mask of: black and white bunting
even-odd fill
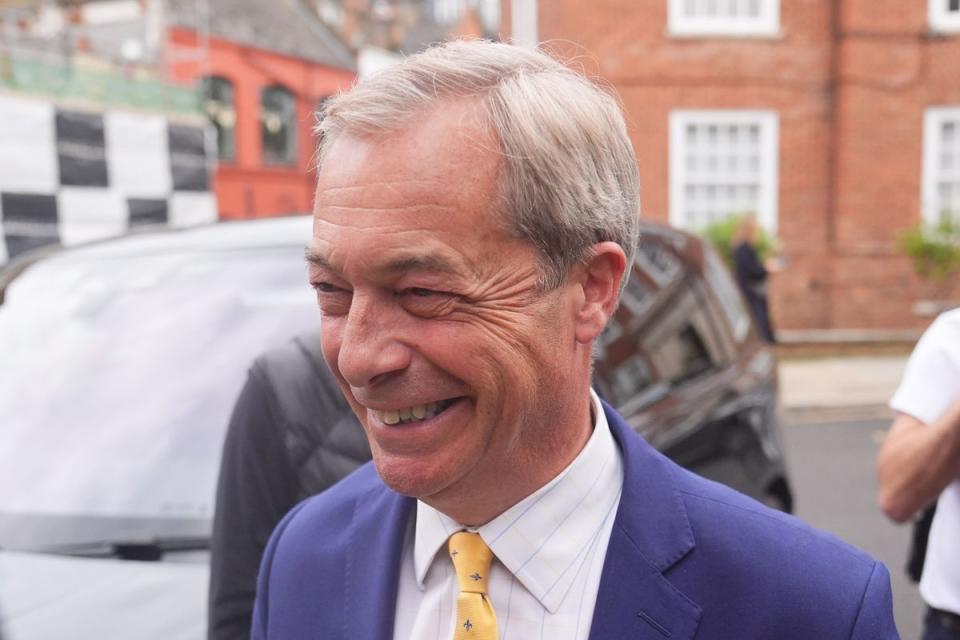
[[[211,222],[217,219],[216,201],[211,186],[214,130],[202,123],[173,121],[161,115],[113,111],[97,112],[58,108],[43,100],[7,95],[0,96],[0,193],[0,265],[31,249],[51,244],[70,246],[121,234],[138,225],[162,225],[181,227]]]

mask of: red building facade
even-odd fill
[[[842,0],[831,3],[809,0],[611,0],[601,3],[554,0],[537,3],[538,39],[613,86],[623,101],[640,167],[644,216],[695,229],[722,215],[752,211],[778,237],[790,265],[773,282],[773,312],[778,326],[785,329],[917,330],[930,320],[918,308],[926,299],[960,298],[960,283],[935,286],[918,278],[896,245],[904,230],[947,209],[960,213],[960,8],[956,0],[905,3],[894,0]],[[511,24],[507,2],[504,24]]]
[[[317,109],[325,98],[352,84],[355,78],[353,55],[315,16],[288,3],[223,2],[212,15],[219,19],[206,31],[195,28],[196,17],[187,13],[174,16],[168,31],[168,68],[175,81],[204,87],[205,107],[219,132],[219,159],[215,187],[221,219],[246,218],[310,212],[312,205],[315,177],[313,167],[316,145],[313,130]],[[236,25],[257,25],[255,30],[242,29]],[[203,52],[191,57],[188,52]]]

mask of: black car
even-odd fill
[[[595,387],[648,441],[684,467],[728,485],[770,505],[789,512],[793,503],[778,435],[776,363],[771,349],[758,338],[737,287],[714,249],[701,238],[664,226],[644,223],[637,255],[618,311],[601,338],[595,369]]]
[[[12,637],[70,637],[82,628],[86,637],[199,637],[204,633],[208,555],[201,550],[209,537],[220,450],[232,405],[254,356],[316,326],[319,320],[302,255],[311,230],[307,216],[220,224],[185,230],[148,232],[73,249],[27,255],[0,273],[0,627]],[[650,442],[686,467],[788,511],[792,501],[777,433],[775,358],[758,339],[736,287],[715,252],[697,237],[658,225],[644,224],[639,251],[620,308],[597,348],[595,387]]]

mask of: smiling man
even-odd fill
[[[560,286],[544,287],[536,247],[509,229],[496,196],[502,161],[492,150],[498,144],[475,99],[448,99],[425,109],[403,130],[376,140],[345,133],[327,147],[328,166],[319,178],[310,275],[323,317],[323,352],[337,373],[348,400],[366,428],[380,477],[396,492],[416,497],[465,524],[484,524],[542,486],[562,471],[583,447],[591,433],[589,385],[591,343],[613,310],[627,258],[618,242],[591,243],[591,255],[575,267]],[[636,212],[636,199],[624,201],[622,244],[629,246],[636,231],[629,218]]]
[[[636,244],[640,200],[636,162],[616,100],[543,53],[501,44],[458,41],[433,48],[368,79],[328,103],[323,120],[313,239],[306,256],[320,311],[323,354],[369,438],[374,463],[293,510],[275,530],[261,568],[253,632],[257,638],[497,639],[750,638],[895,639],[887,571],[865,555],[790,518],[680,469],[650,448],[590,388],[593,343],[615,309]]]

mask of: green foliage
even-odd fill
[[[739,226],[745,214],[732,215],[712,223],[701,230],[700,234],[710,242],[730,268],[733,269],[733,260],[734,240]],[[759,228],[755,247],[761,261],[776,255],[776,238],[762,228]]]
[[[915,272],[923,278],[933,281],[943,281],[960,270],[960,224],[949,212],[945,212],[937,224],[922,222],[908,230],[899,239],[899,249],[912,259]]]

